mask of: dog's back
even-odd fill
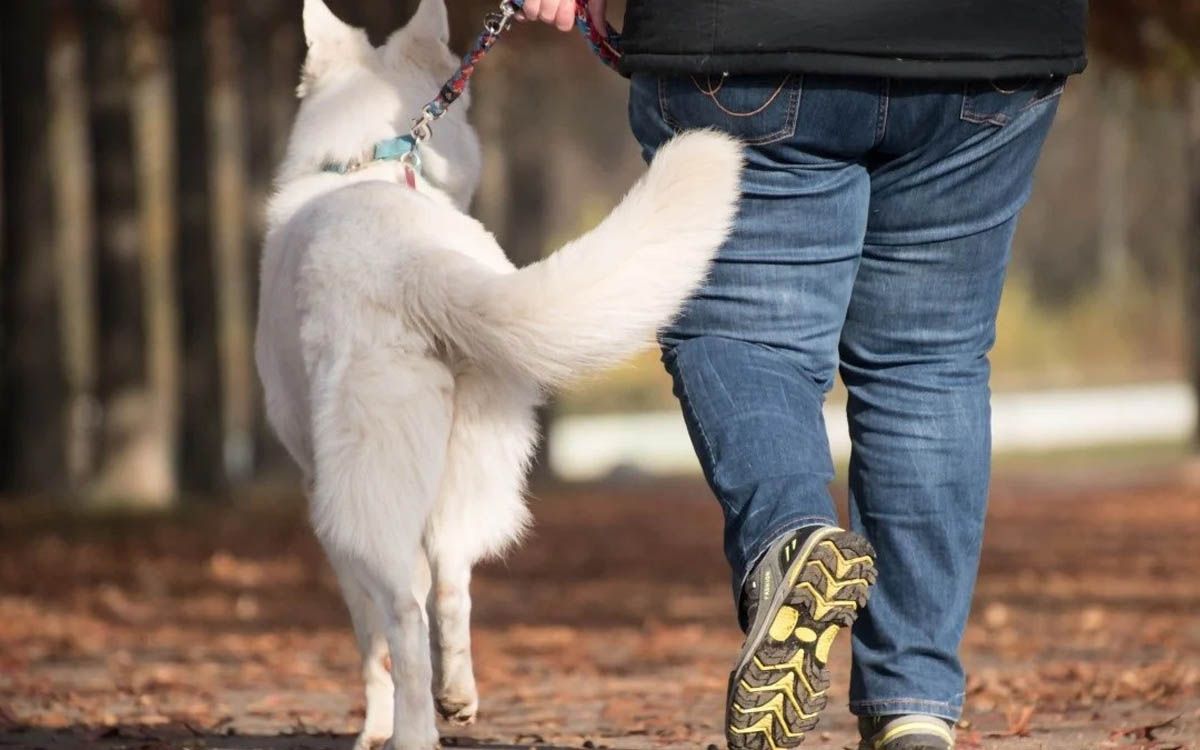
[[[452,353],[439,348],[442,337],[425,323],[439,313],[414,308],[416,302],[435,308],[440,304],[428,294],[419,296],[408,291],[418,271],[424,272],[440,258],[452,266],[459,251],[445,247],[453,242],[470,254],[472,266],[489,273],[510,272],[513,267],[488,232],[450,204],[383,180],[364,180],[337,188],[304,204],[286,223],[269,231],[262,255],[256,360],[265,391],[268,420],[308,479],[314,478],[312,403],[319,391],[326,392],[339,366],[379,351],[392,351],[453,366]],[[453,276],[453,268],[447,267],[442,275]]]

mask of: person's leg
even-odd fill
[[[836,372],[838,340],[857,265],[865,226],[869,181],[858,157],[870,144],[875,120],[876,88],[843,93],[813,89],[798,77],[662,78],[634,76],[630,106],[633,129],[648,158],[680,129],[711,127],[729,132],[748,143],[740,214],[731,237],[720,253],[706,284],[662,338],[664,362],[671,375],[700,464],[726,516],[725,548],[732,570],[736,598],[754,563],[778,537],[805,525],[838,523],[827,486],[834,475],[821,408]],[[863,123],[857,134],[850,123]]]
[[[841,340],[842,375],[849,392],[848,412],[853,448],[850,471],[852,524],[876,549],[879,575],[870,603],[854,628],[851,710],[863,717],[924,714],[958,720],[963,706],[963,672],[957,656],[976,577],[988,488],[990,456],[989,351],[1017,213],[1028,195],[1034,166],[1051,121],[1060,84],[1033,82],[1008,88],[989,84],[943,85],[892,82],[886,133],[872,162],[870,215],[864,248]]]
[[[825,666],[837,632],[850,627],[875,575],[869,546],[860,536],[836,528],[836,513],[827,488],[834,474],[821,409],[836,370],[838,341],[861,249],[870,183],[861,159],[877,135],[879,82],[778,77],[635,79],[631,107],[635,131],[649,155],[679,128],[714,127],[736,135],[747,144],[739,218],[705,285],[663,337],[664,358],[704,472],[724,511],[726,551],[731,565],[739,617],[747,635],[730,678],[725,727],[730,750],[763,750],[795,747],[815,724],[826,703],[829,674]]]

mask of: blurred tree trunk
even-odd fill
[[[47,9],[42,3],[12,2],[0,5],[0,88],[8,92],[0,118],[4,154],[4,193],[7,201],[0,315],[4,329],[3,372],[4,388],[0,411],[0,487],[17,491],[65,489],[64,418],[63,408],[65,389],[58,337],[54,249],[52,245],[49,211],[50,198],[47,168]]]
[[[135,420],[137,433],[126,461],[100,490],[109,497],[145,505],[167,505],[177,493],[176,458],[179,409],[179,311],[174,267],[176,238],[174,121],[170,65],[165,44],[168,10],[165,0],[141,0],[121,7],[130,13],[129,68],[132,107],[133,157],[138,198],[142,304],[145,345],[146,390]]]
[[[93,493],[123,495],[132,480],[122,478],[137,473],[141,417],[144,407],[144,355],[140,296],[133,292],[142,284],[138,260],[136,185],[131,160],[130,88],[127,72],[128,24],[119,11],[115,0],[85,3],[85,19],[91,146],[95,168],[94,200],[97,222],[97,247],[98,349],[102,353],[97,363],[102,433],[99,448],[99,467]]]
[[[295,93],[306,48],[299,14],[290,0],[262,0],[253,4],[236,4],[239,16],[238,31],[242,63],[237,69],[240,86],[254,102],[243,122],[247,136],[246,159],[250,201],[256,206],[266,206],[276,168],[283,158],[298,102]],[[258,210],[247,217],[250,237],[259,240],[265,228],[264,211]]]
[[[1128,286],[1130,265],[1128,196],[1126,190],[1129,168],[1130,127],[1137,92],[1135,79],[1128,72],[1110,67],[1101,74],[1102,90],[1106,105],[1103,109],[1099,131],[1099,183],[1097,193],[1100,202],[1098,233],[1101,277],[1108,289],[1118,293]]]
[[[250,279],[257,279],[257,262],[265,225],[265,206],[269,196],[276,167],[283,157],[297,105],[295,93],[305,50],[304,37],[297,5],[291,0],[259,0],[255,3],[236,3],[242,64],[238,66],[239,84],[252,103],[242,124],[247,141],[246,150],[247,202],[256,208],[247,218],[247,240],[254,249],[247,256],[247,273]],[[294,464],[267,425],[264,409],[256,408],[252,436],[256,474],[265,475],[294,472]],[[257,287],[252,285],[247,291],[250,308],[255,309],[257,301]],[[251,380],[255,395],[259,393],[256,375]]]
[[[264,120],[271,146],[263,151],[269,162],[265,171],[268,184],[276,167],[284,156],[291,127],[297,108],[297,100],[295,93],[305,52],[303,33],[297,14],[285,11],[269,29],[269,42],[265,50],[269,58],[264,68],[268,76],[264,89],[268,93],[271,104],[268,115]]]
[[[79,489],[92,478],[95,467],[96,384],[95,275],[93,252],[94,222],[92,186],[93,164],[87,128],[88,116],[87,97],[83,84],[84,57],[80,22],[73,0],[55,0],[50,4],[51,26],[48,69],[49,113],[49,166],[53,196],[54,236],[57,266],[60,336],[67,389],[65,439],[67,478],[72,489]]]
[[[1188,234],[1185,240],[1184,262],[1187,332],[1190,355],[1190,379],[1200,405],[1200,78],[1200,59],[1195,52],[1200,46],[1200,25],[1194,3],[1185,3],[1174,0],[1109,0],[1104,3],[1092,3],[1089,25],[1089,43],[1092,48],[1109,57],[1117,64],[1144,76],[1156,76],[1177,86],[1185,119],[1186,145],[1183,157],[1187,174]],[[1200,458],[1200,413],[1193,443]]]
[[[221,409],[225,476],[236,483],[248,479],[253,469],[253,441],[255,386],[251,353],[252,325],[250,315],[250,266],[248,260],[246,212],[246,163],[243,102],[238,72],[241,60],[237,41],[233,3],[229,0],[210,0],[207,24],[209,108],[208,119],[210,213],[215,266],[215,284],[221,375]]]
[[[1188,322],[1187,330],[1190,337],[1190,357],[1191,381],[1197,404],[1200,405],[1200,77],[1194,77],[1183,82],[1185,106],[1187,149],[1186,159],[1188,178],[1188,192],[1190,225],[1187,231],[1184,268],[1186,273]],[[1200,456],[1200,416],[1198,416],[1193,442],[1193,450]]]
[[[6,232],[5,213],[5,188],[3,118],[4,108],[3,93],[4,89],[3,56],[0,54],[0,273],[5,267]],[[5,295],[5,290],[0,283],[0,432],[6,428],[3,419],[5,414],[4,405],[4,394],[6,394],[6,374],[4,369],[6,345],[5,318],[3,314]],[[0,458],[0,482],[2,482],[4,461]],[[4,12],[0,9],[0,22],[4,19]]]
[[[206,28],[206,4],[192,0],[172,0],[172,49],[175,90],[182,94],[175,97],[178,201],[178,263],[183,337],[181,343],[182,368],[180,385],[183,408],[180,418],[179,476],[181,484],[190,491],[215,492],[225,489],[222,424],[220,413],[208,405],[220,403],[221,395],[214,303],[214,265],[212,261],[210,233],[209,158],[207,123],[209,94],[203,83],[207,77]]]

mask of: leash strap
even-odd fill
[[[444,84],[435,98],[423,107],[419,116],[414,122],[411,135],[417,144],[429,138],[431,125],[445,114],[446,110],[463,94],[475,72],[478,64],[511,25],[514,18],[524,5],[524,0],[502,0],[498,9],[485,16],[484,31],[478,36],[470,49],[464,56],[457,70]]]
[[[608,67],[619,72],[622,55],[620,48],[620,33],[605,19],[600,19],[599,25],[592,17],[590,8],[587,0],[576,0],[576,26],[585,37],[591,47],[594,54]]]
[[[419,145],[432,135],[431,127],[465,91],[481,60],[511,26],[514,18],[523,8],[525,0],[502,0],[497,10],[489,12],[485,18],[484,31],[479,35],[453,75],[443,84],[437,96],[423,107],[409,134],[379,142],[374,147],[372,154],[365,160],[325,164],[323,171],[344,174],[358,170],[376,161],[399,161],[404,165],[406,182],[411,187],[416,187],[416,175],[420,170]],[[604,19],[602,27],[593,20],[587,0],[575,0],[576,27],[581,31],[600,60],[613,70],[618,70],[621,57],[619,33]]]
[[[436,97],[424,106],[414,122],[407,140],[412,146],[400,158],[407,168],[406,175],[411,185],[413,172],[419,169],[418,146],[432,135],[431,127],[465,91],[480,62],[511,26],[514,18],[523,8],[525,0],[502,0],[497,10],[489,12],[485,18],[484,31],[479,35],[453,75],[444,83]],[[576,25],[601,61],[614,70],[618,70],[621,58],[619,34],[605,19],[600,27],[592,17],[587,0],[575,0]]]
[[[412,138],[417,145],[431,136],[431,127],[465,91],[481,60],[511,26],[514,18],[523,8],[525,0],[502,0],[498,9],[491,12],[485,17],[484,30],[463,58],[458,68],[442,87],[436,97],[422,108],[420,115],[415,119],[411,132]],[[575,0],[576,6],[575,12],[576,26],[585,37],[597,57],[609,67],[618,71],[621,58],[620,35],[605,19],[598,25],[593,18],[587,0]]]

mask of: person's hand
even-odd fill
[[[522,15],[526,20],[539,20],[552,25],[563,31],[570,31],[574,25],[576,0],[525,0]],[[589,0],[589,5],[592,16],[600,24],[605,16],[607,0]]]

